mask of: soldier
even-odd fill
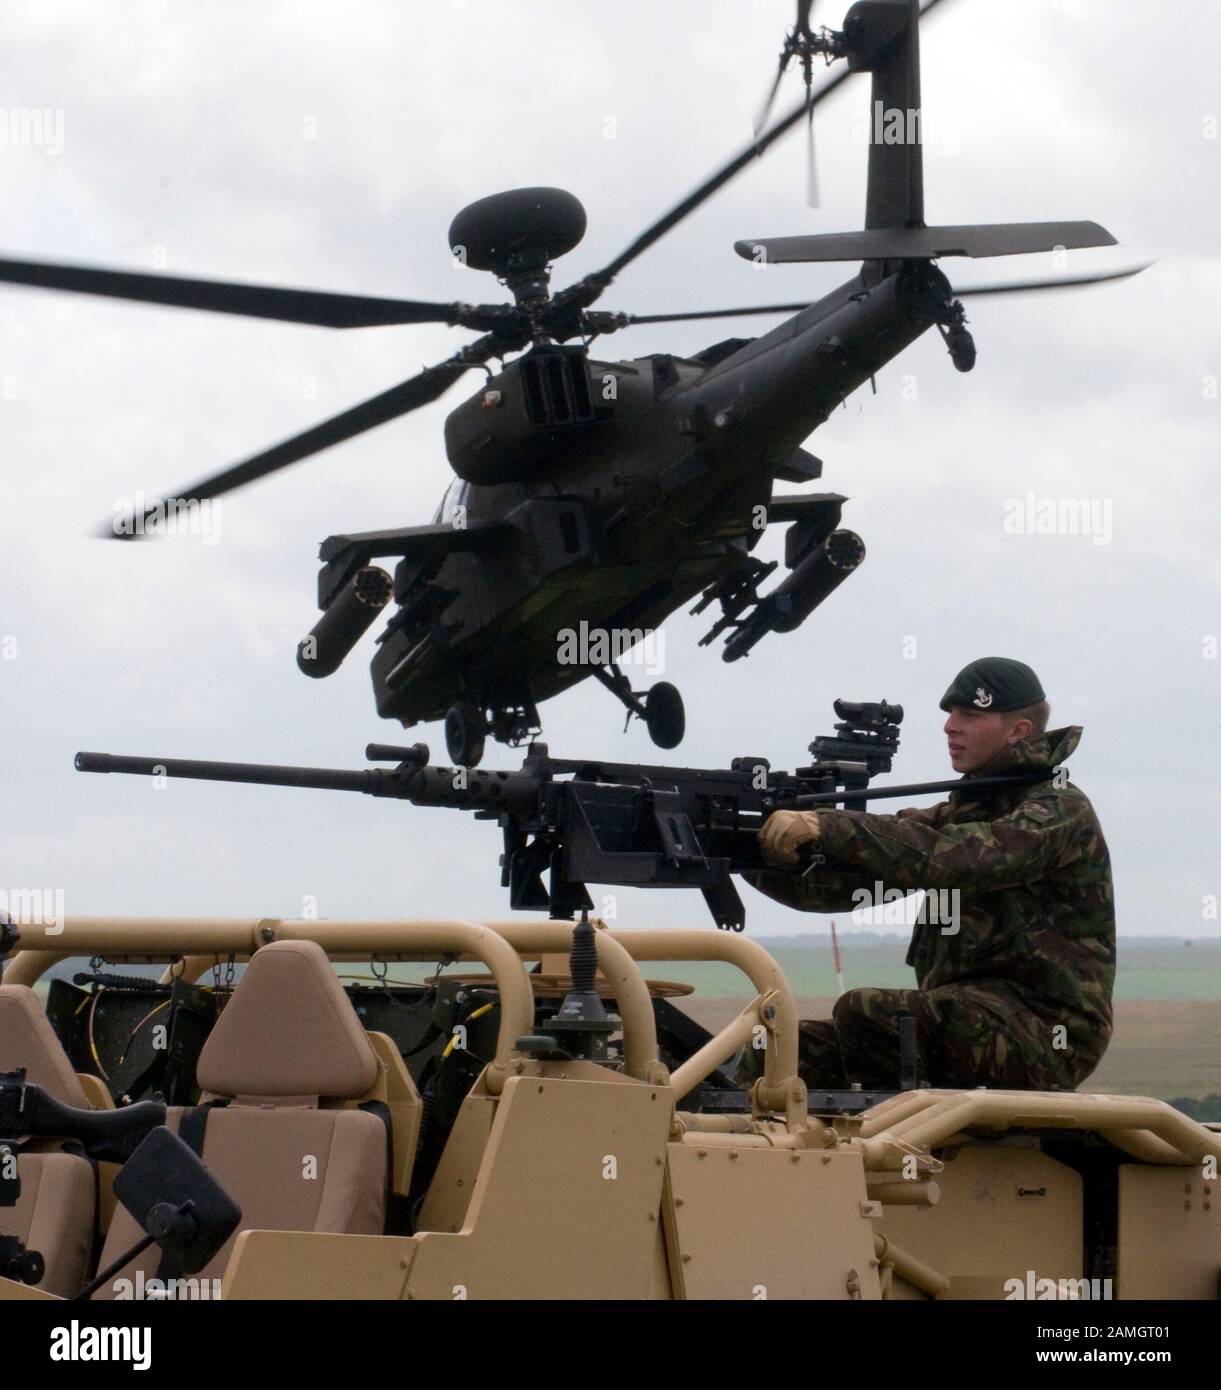
[[[800,1023],[801,1073],[810,1089],[837,1089],[858,1081],[866,1090],[898,1088],[898,1018],[914,1017],[923,1079],[935,1086],[1073,1089],[1095,1069],[1111,1036],[1115,935],[1110,859],[1101,829],[1088,799],[1057,770],[1080,742],[1080,727],[1045,731],[1050,709],[1032,668],[1011,659],[986,657],[963,668],[941,700],[952,767],[966,776],[1046,768],[1047,781],[950,793],[949,801],[887,815],[850,810],[776,811],[759,834],[768,869],[747,876],[754,886],[781,902],[805,911],[842,911],[875,899],[876,884],[907,893],[927,889],[906,959],[915,970],[918,989],[855,988],[837,999],[831,1020]],[[798,851],[808,844],[826,865],[805,872]],[[948,900],[957,912],[925,911]]]

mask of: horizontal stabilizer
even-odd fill
[[[765,264],[904,259],[928,259],[946,256],[991,257],[1115,245],[1116,239],[1097,223],[1086,221],[1040,223],[972,224],[955,226],[882,228],[846,233],[823,234],[737,241],[734,248],[742,258]]]

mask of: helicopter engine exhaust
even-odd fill
[[[745,656],[769,631],[786,632],[794,630],[862,563],[866,553],[864,543],[856,533],[845,529],[834,531],[795,567],[783,583],[760,599],[757,605],[726,642],[722,657],[726,661],[733,661]]]
[[[335,598],[311,631],[297,646],[297,665],[304,674],[316,678],[328,676],[336,671],[389,601],[393,592],[393,581],[386,571],[376,566],[367,566],[359,570]]]

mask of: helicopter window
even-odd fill
[[[466,506],[470,486],[466,481],[455,478],[449,485],[433,518],[434,524],[452,524],[458,506]]]

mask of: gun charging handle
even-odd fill
[[[365,758],[371,762],[389,762],[404,763],[417,767],[424,767],[430,763],[431,757],[429,746],[421,741],[407,747],[377,743],[369,743],[365,750]]]

